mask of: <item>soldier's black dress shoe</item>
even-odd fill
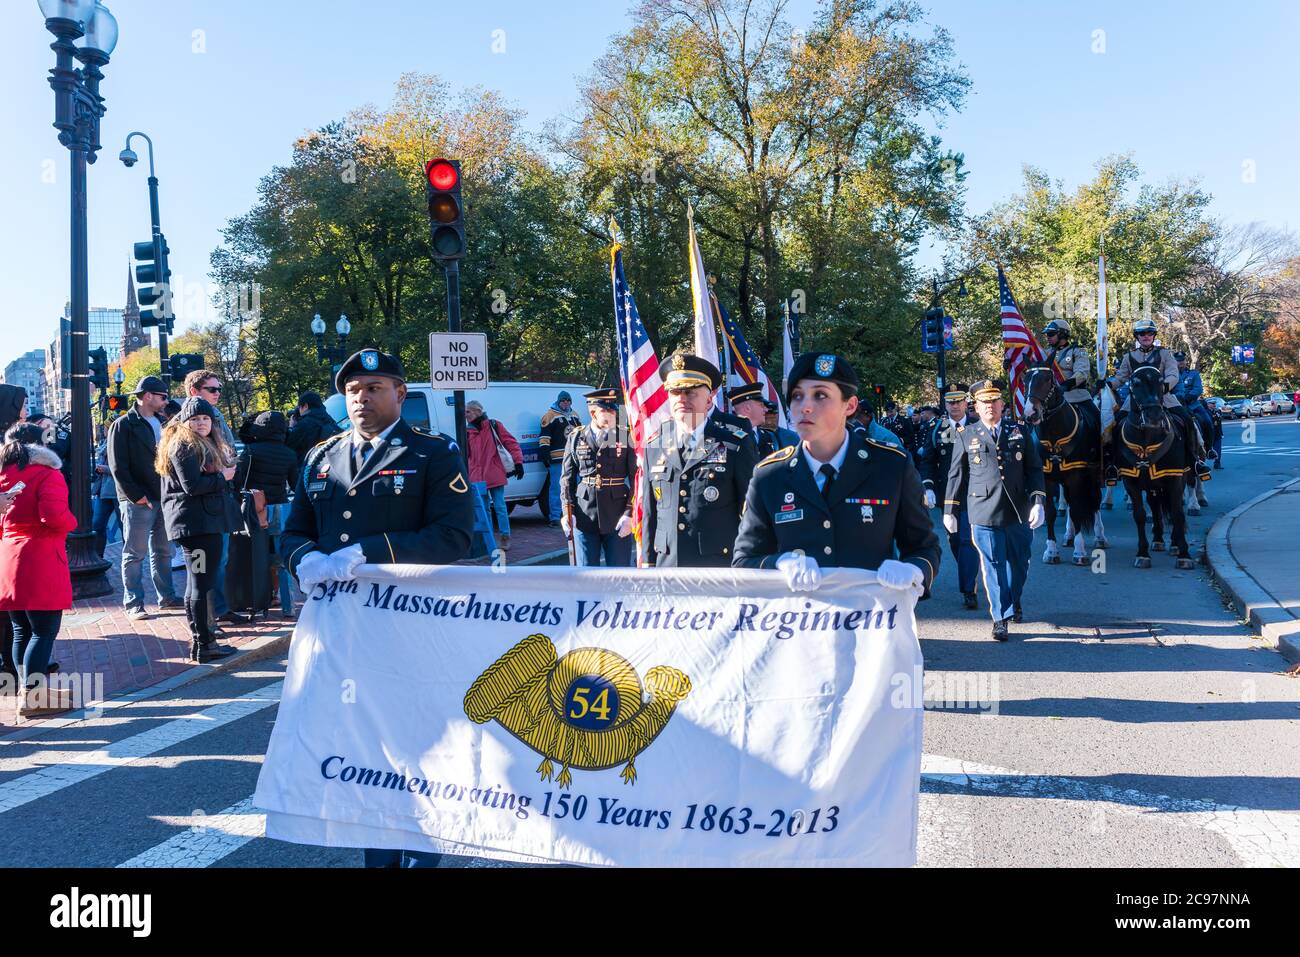
[[[1008,631],[1007,620],[999,620],[993,624],[992,633],[993,640],[1006,642],[1008,639]]]
[[[1019,604],[1014,605],[1013,620],[1017,623],[1021,623],[1023,620],[1023,607]]]
[[[977,608],[977,602],[975,592],[968,592],[963,594],[963,603],[965,608],[973,610]]]

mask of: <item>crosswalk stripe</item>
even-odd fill
[[[4,813],[162,750],[255,713],[279,702],[283,684],[282,679],[242,696],[129,737],[98,750],[77,753],[0,784],[0,814]],[[29,763],[30,759],[9,759],[0,761],[0,770],[15,770],[18,766]]]
[[[251,796],[215,814],[158,818],[165,823],[187,827],[184,831],[120,864],[117,868],[207,868],[265,833],[265,815],[254,811]]]
[[[1115,812],[1138,817],[1154,811],[1161,814],[1161,819],[1177,825],[1201,828],[1222,835],[1246,866],[1300,867],[1300,814],[1218,804],[1208,800],[1187,799],[1126,789],[1064,776],[1024,774],[1007,769],[964,762],[957,759],[927,754],[922,759],[922,792],[934,793],[944,785],[981,793],[1109,804]]]

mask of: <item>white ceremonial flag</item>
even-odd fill
[[[922,660],[916,634],[914,593],[881,588],[872,572],[829,569],[817,591],[793,594],[777,572],[731,570],[511,568],[499,573],[468,567],[362,566],[355,581],[313,587],[294,634],[281,704],[253,802],[267,813],[267,836],[301,843],[437,851],[528,862],[565,862],[598,866],[908,866],[915,863],[922,735]]]
[[[715,405],[721,410],[726,410],[724,393],[729,371],[722,363],[719,356],[718,335],[710,298],[710,291],[700,249],[696,237],[693,221],[693,207],[688,205],[688,243],[689,267],[695,335],[694,355],[709,361],[722,373],[723,385],[715,398]]]
[[[1104,380],[1108,374],[1108,315],[1104,257],[1104,253],[1099,255],[1098,305],[1096,342],[1097,350],[1097,367],[1099,377]]]

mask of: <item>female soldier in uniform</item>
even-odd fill
[[[940,561],[940,547],[926,508],[921,480],[906,450],[870,439],[862,431],[850,431],[845,424],[857,411],[858,378],[847,361],[836,355],[805,353],[796,360],[790,372],[787,396],[791,420],[801,439],[800,444],[779,450],[761,461],[753,473],[732,563],[736,567],[780,569],[793,590],[812,590],[819,586],[821,566],[857,567],[876,571],[880,585],[901,590],[919,586],[927,597]]]

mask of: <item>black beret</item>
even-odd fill
[[[732,404],[753,400],[764,402],[764,387],[761,382],[743,384],[729,389],[726,393],[727,400]]]
[[[405,373],[400,361],[395,357],[373,348],[359,350],[347,359],[340,368],[335,379],[336,390],[340,393],[344,393],[347,381],[354,376],[374,375],[391,377],[405,384]]]
[[[622,402],[622,397],[619,388],[609,388],[599,389],[583,394],[588,403],[610,411],[615,411]]]
[[[859,386],[859,380],[851,365],[841,355],[804,352],[794,362],[789,373],[786,397],[788,403],[793,390],[799,381],[806,379],[816,379],[837,384],[853,394],[857,393]]]
[[[716,391],[722,384],[722,376],[717,367],[709,361],[695,355],[679,353],[663,360],[658,369],[666,390],[685,390],[700,386]]]

